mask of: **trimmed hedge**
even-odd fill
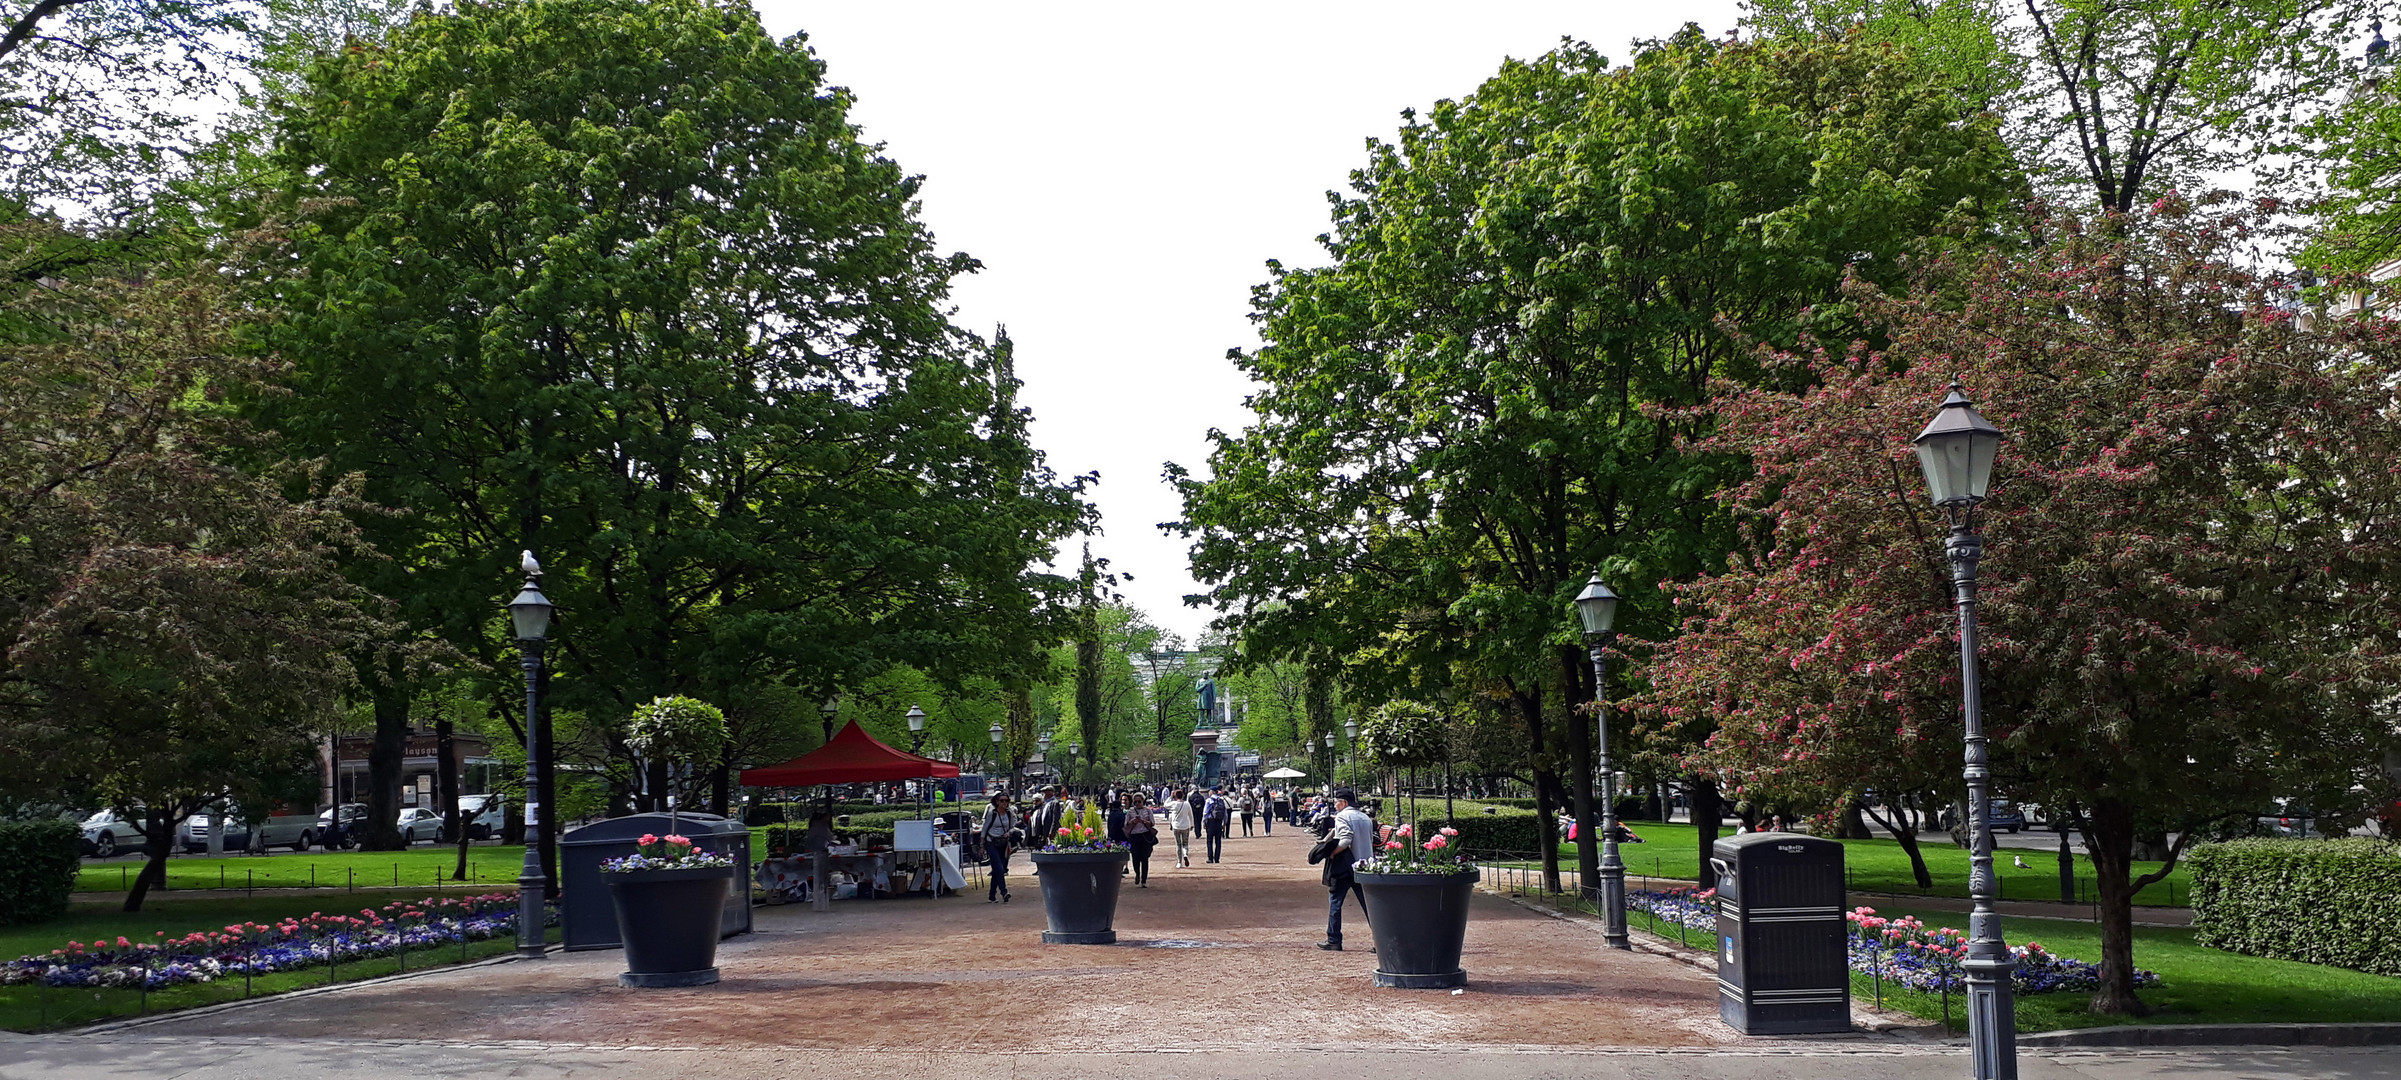
[[[80,868],[81,828],[75,823],[62,820],[0,821],[0,927],[45,921],[65,914]]]
[[[1417,806],[1429,826],[1448,825],[1459,830],[1458,842],[1468,850],[1537,853],[1544,849],[1545,840],[1537,814],[1532,809],[1521,809],[1492,802],[1456,800],[1453,818],[1445,822],[1442,818],[1443,805],[1440,799],[1428,800],[1421,796]],[[1386,800],[1386,810],[1405,809],[1406,799]],[[1488,805],[1494,810],[1489,814],[1483,812]]]
[[[2254,839],[2203,845],[2186,856],[2193,882],[2191,900],[2195,940],[2204,945],[2249,955],[2350,968],[2378,974],[2401,975],[2401,849],[2390,841],[2369,837],[2323,840]]]

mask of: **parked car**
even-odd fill
[[[220,850],[227,852],[254,850],[254,832],[236,810],[221,814],[203,811],[190,815],[177,827],[177,846],[187,854],[201,854],[208,850],[212,831],[221,827],[223,831]]]
[[[2313,810],[2292,800],[2279,800],[2265,813],[2255,818],[2257,825],[2269,835],[2286,838],[2318,838],[2324,835],[2316,826],[2316,816]]]
[[[333,825],[335,811],[339,809],[341,825],[339,835],[342,847],[354,847],[357,843],[357,832],[367,819],[368,807],[363,804],[351,803],[320,811],[315,818],[314,837],[331,838],[335,835]]]
[[[2010,801],[2002,799],[1990,799],[1987,808],[1987,824],[1994,830],[2014,834],[2027,827],[2027,819]],[[1939,826],[1947,830],[1953,826],[1954,814],[1950,809],[1945,809],[1939,816]]]
[[[81,824],[83,835],[81,846],[84,854],[102,858],[112,857],[122,849],[139,849],[144,843],[141,827],[113,810],[101,810],[85,818]]]
[[[465,822],[468,839],[472,841],[486,840],[497,834],[504,828],[507,809],[504,799],[496,794],[461,795],[459,802],[461,815]]]
[[[422,807],[408,807],[400,812],[397,822],[397,827],[405,843],[413,844],[421,840],[438,841],[443,830],[443,816],[433,809]]]

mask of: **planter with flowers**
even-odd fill
[[[640,836],[635,854],[603,860],[599,866],[609,884],[627,969],[618,980],[628,987],[696,986],[718,982],[719,973],[714,964],[723,910],[736,873],[732,857],[702,850],[671,830],[667,836]],[[688,697],[662,697],[637,709],[626,738],[639,763],[713,760],[725,738],[725,720],[717,708]]]
[[[1375,986],[1399,988],[1449,988],[1464,985],[1467,978],[1460,964],[1470,903],[1481,874],[1459,847],[1457,830],[1446,826],[1430,832],[1410,823],[1380,828],[1375,857],[1353,867],[1378,955]],[[1369,717],[1362,734],[1361,750],[1378,768],[1394,771],[1419,769],[1449,759],[1454,729],[1444,716],[1425,704],[1403,700],[1388,703]]]
[[[1107,841],[1103,832],[1089,824],[1071,823],[1062,825],[1041,849],[1030,853],[1043,894],[1047,925],[1041,939],[1048,944],[1115,944],[1117,937],[1113,924],[1123,870],[1130,858],[1130,849],[1126,844]]]
[[[1470,903],[1481,873],[1463,858],[1455,829],[1446,827],[1422,835],[1410,824],[1380,829],[1377,858],[1358,864],[1354,870],[1376,947],[1378,967],[1373,976],[1375,986],[1401,988],[1450,988],[1464,985],[1467,977],[1460,964]]]

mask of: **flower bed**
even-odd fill
[[[1863,906],[1845,914],[1849,927],[1849,967],[1863,974],[1879,975],[1885,981],[1926,992],[1965,991],[1966,933],[1947,927],[1931,927],[1915,917],[1884,918]],[[2051,954],[2036,941],[2010,947],[2018,963],[2013,975],[2013,991],[2020,995],[2096,989],[2100,980],[2096,964]],[[1628,896],[1628,907],[1645,912],[1660,921],[1714,934],[1716,929],[1715,891],[1686,889],[1636,892]],[[2137,969],[2134,979],[2138,987],[2158,985],[2157,973]]]
[[[23,957],[0,966],[0,985],[38,984],[53,987],[145,987],[151,990],[244,975],[261,975],[397,954],[400,950],[510,936],[515,933],[517,894],[496,893],[464,898],[436,897],[390,904],[352,916],[315,913],[270,924],[242,923],[168,939],[162,931],[147,943],[120,937],[114,941],[70,942],[46,955]]]

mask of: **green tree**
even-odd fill
[[[1746,23],[1772,35],[1841,35],[1856,27],[1870,39],[1903,43],[1937,76],[1959,89],[1965,106],[2006,115],[2005,132],[2025,168],[2057,190],[2080,190],[2100,210],[2126,213],[2172,189],[2196,191],[2234,173],[2260,168],[2273,185],[2293,163],[2310,169],[2324,142],[2313,136],[2314,121],[2357,76],[2355,30],[2375,6],[2368,0],[2250,0],[2193,4],[2182,0],[1888,0],[1748,0]]]
[[[2321,230],[2300,260],[2304,265],[2337,278],[2372,278],[2371,282],[2343,281],[2341,291],[2350,293],[2362,287],[2392,289],[2401,252],[2401,178],[2401,69],[2394,66],[2389,44],[2383,64],[2369,69],[2345,102],[2318,127],[2331,149],[2329,160],[2330,195],[2318,208]]]
[[[1544,828],[1563,802],[1590,818],[1590,725],[1569,721],[1569,706],[1591,694],[1583,652],[1570,635],[1569,597],[1599,567],[1627,594],[1623,629],[1663,637],[1672,625],[1654,585],[1717,565],[1734,541],[1732,520],[1708,495],[1744,475],[1739,454],[1686,452],[1682,441],[1709,430],[1705,404],[1717,379],[1756,380],[1750,345],[1722,328],[1732,320],[1756,340],[1791,341],[1808,328],[1838,334],[1851,324],[1835,290],[1846,271],[1889,281],[1904,256],[1953,223],[1980,221],[2020,192],[1989,120],[1962,120],[1951,90],[1895,49],[1859,41],[1717,44],[1689,29],[1618,69],[1581,44],[1507,66],[1466,100],[1438,102],[1428,120],[1409,116],[1396,144],[1377,143],[1335,207],[1329,267],[1272,270],[1253,300],[1265,347],[1232,358],[1264,387],[1249,401],[1259,420],[1238,435],[1215,433],[1207,481],[1175,467],[1196,574],[1245,647],[1327,668],[1355,707],[1419,695],[1457,679],[1492,687],[1521,715]]]
[[[918,181],[857,137],[847,92],[829,86],[802,38],[772,40],[746,5],[710,0],[563,0],[470,5],[418,18],[320,61],[278,120],[275,164],[294,257],[263,298],[287,310],[272,339],[298,359],[291,396],[263,401],[260,412],[301,448],[364,474],[372,497],[409,512],[363,523],[396,560],[359,569],[361,580],[400,600],[411,624],[440,633],[496,671],[509,662],[496,610],[518,549],[534,549],[552,571],[544,586],[559,608],[552,699],[606,727],[641,701],[673,692],[726,700],[767,683],[832,690],[905,662],[949,685],[975,673],[1008,676],[1039,665],[1072,580],[1032,571],[1087,515],[1075,482],[1059,482],[1027,445],[1005,338],[988,349],[945,319],[948,279],[975,267],[966,255],[940,255],[913,211]]]

